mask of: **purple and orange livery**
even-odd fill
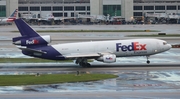
[[[116,51],[119,52],[120,50],[124,52],[129,51],[137,51],[148,50],[146,48],[146,44],[141,44],[138,42],[132,42],[131,45],[124,45],[121,43],[116,43]]]

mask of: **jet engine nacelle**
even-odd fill
[[[48,35],[45,36],[33,37],[27,39],[24,37],[20,38],[22,37],[18,37],[21,39],[15,42],[13,42],[13,44],[18,45],[24,46],[35,45],[46,45],[50,43],[51,41],[51,37]]]
[[[106,63],[111,63],[116,62],[116,55],[112,54],[106,54],[108,55],[104,55],[100,57],[97,59],[95,60],[100,61]]]

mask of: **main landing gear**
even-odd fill
[[[151,56],[146,56],[147,60],[147,64],[150,64],[149,57]]]
[[[90,67],[91,65],[92,64],[88,63],[86,58],[77,58],[75,62],[75,63],[80,65],[82,67]]]

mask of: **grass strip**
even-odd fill
[[[117,75],[107,74],[81,74],[78,76],[75,74],[45,74],[43,75],[38,76],[32,75],[0,75],[0,86],[14,86],[25,85],[29,85],[46,84],[51,84],[64,83],[81,82],[95,81],[100,80],[114,78],[118,77]]]
[[[180,37],[180,34],[169,34],[163,35],[153,34],[151,35],[126,35],[126,37]]]
[[[71,32],[69,33],[74,32],[159,32],[161,31],[153,30],[39,30],[36,32],[40,32],[38,33],[43,32],[53,32],[51,33],[56,32]],[[20,32],[18,31],[11,31],[14,32]]]

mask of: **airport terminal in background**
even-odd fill
[[[157,23],[180,23],[179,21],[180,9],[180,0],[0,0],[0,18],[7,17],[16,9],[18,8],[19,12],[19,17],[28,17],[24,15],[27,14],[35,14],[37,18],[40,18],[47,15],[47,14],[51,14],[55,17],[62,18],[60,17],[67,18],[75,18],[79,16],[77,15],[81,15],[85,17],[92,17],[93,14],[95,17],[106,16],[105,20],[111,20],[111,18],[113,18],[126,21],[126,22],[130,21],[135,20],[139,23],[145,22],[154,24]],[[123,22],[121,21],[122,22],[116,24],[123,24]]]

